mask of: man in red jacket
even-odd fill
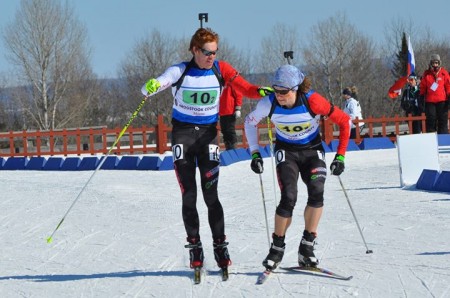
[[[423,74],[420,86],[420,95],[424,97],[425,104],[426,124],[426,132],[437,132],[439,134],[445,134],[449,133],[448,128],[448,114],[449,102],[448,98],[450,94],[450,77],[448,72],[441,65],[441,60],[438,54],[431,55],[429,68]]]
[[[241,117],[242,95],[237,92],[233,89],[232,85],[227,85],[224,89],[220,99],[219,115],[220,117],[220,125],[226,150],[235,149],[235,145],[237,142],[237,138],[235,129],[236,119]]]

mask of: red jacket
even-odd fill
[[[236,107],[240,107],[237,109],[240,109],[242,105],[242,94],[238,94],[233,88],[232,85],[227,85],[224,89],[220,97],[220,101],[219,114],[221,116],[230,115],[234,114]]]
[[[437,74],[433,69],[429,69],[424,72],[420,84],[420,95],[424,95],[425,102],[429,102],[434,103],[445,101],[450,94],[450,77],[448,72],[441,66]],[[437,87],[435,90],[431,89],[435,82],[437,83]]]
[[[345,155],[347,147],[349,142],[350,132],[351,119],[349,115],[348,115],[340,109],[334,105],[333,111],[331,105],[329,101],[319,94],[315,92],[308,99],[310,106],[311,111],[317,115],[329,116],[329,119],[339,126],[339,142],[337,150],[337,154]]]
[[[222,75],[225,81],[225,85],[220,99],[219,115],[230,115],[234,113],[236,106],[242,106],[242,98],[243,96],[254,99],[262,98],[258,91],[259,86],[253,85],[248,82],[228,63],[224,61],[219,61],[219,68]]]

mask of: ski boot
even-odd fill
[[[285,246],[284,239],[285,241],[285,236],[280,237],[275,234],[272,234],[273,241],[270,248],[269,253],[262,263],[264,267],[266,267],[267,270],[271,271],[277,268],[277,267],[281,261],[284,255]]]
[[[227,247],[229,243],[225,241],[227,236],[223,236],[218,238],[214,239],[213,243],[215,260],[216,260],[217,264],[220,268],[227,267],[232,263],[230,259],[229,253]]]
[[[299,246],[298,256],[298,260],[299,266],[312,267],[317,267],[317,266],[319,262],[314,253],[314,248],[316,237],[316,233],[311,233],[306,230],[304,230],[303,236]]]
[[[225,241],[226,237],[227,236],[224,236],[214,239],[213,243],[215,260],[216,260],[217,264],[221,269],[222,276],[222,280],[224,281],[228,280],[228,268],[232,263],[230,259],[229,253],[227,248],[228,242]]]
[[[204,258],[202,244],[199,237],[187,237],[188,244],[185,245],[185,248],[189,248],[190,262],[190,267],[193,268],[200,268],[203,266],[203,262]]]

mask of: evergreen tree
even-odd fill
[[[396,55],[396,61],[394,61],[392,70],[391,71],[394,76],[394,77],[399,78],[405,76],[407,71],[408,55],[408,50],[406,34],[407,33],[403,32],[401,47],[399,51]]]

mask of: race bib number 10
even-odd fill
[[[218,91],[217,90],[197,91],[193,91],[185,90],[183,93],[183,100],[186,104],[195,105],[212,105],[216,103]]]

